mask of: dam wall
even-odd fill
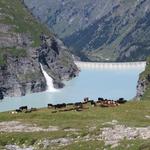
[[[146,62],[142,61],[143,62],[115,62],[109,63],[93,62],[87,62],[75,61],[75,64],[81,69],[118,69],[116,70],[121,69],[121,70],[124,69],[139,69],[144,70],[146,65]]]

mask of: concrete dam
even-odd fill
[[[121,69],[121,70],[124,69],[139,69],[137,68],[144,70],[146,65],[146,62],[142,61],[143,62],[115,62],[109,63],[93,62],[87,62],[75,61],[75,64],[80,68],[85,69],[83,68],[88,69],[103,69],[101,70],[106,69],[118,69],[116,70]]]

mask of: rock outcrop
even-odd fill
[[[62,41],[61,41],[57,38],[56,37],[52,37],[50,38],[43,35],[40,36],[42,43],[39,49],[37,49],[38,53],[39,62],[44,66],[44,68],[54,80],[54,85],[56,88],[61,87],[64,85],[59,81],[66,80],[67,80],[71,78],[76,77],[78,70],[76,66],[73,61],[72,56],[71,56],[69,51],[68,50],[64,45]]]
[[[46,90],[46,82],[41,70],[40,64],[41,62],[49,75],[53,78],[55,86],[58,88],[63,87],[62,80],[67,79],[74,77],[78,74],[78,67],[74,64],[72,56],[68,49],[64,46],[62,42],[55,37],[45,26],[41,24],[34,18],[32,16],[24,6],[20,0],[7,0],[3,1],[0,1],[0,100],[7,96],[22,96],[28,93],[40,92]]]
[[[137,89],[137,93],[136,98],[140,100],[142,99],[143,100],[149,100],[150,92],[150,57],[148,57],[147,60],[146,66],[145,70],[141,73],[138,81]]]

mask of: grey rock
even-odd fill
[[[50,33],[44,34],[42,32],[40,36],[36,38],[39,38],[39,42],[35,47],[35,38],[32,37],[37,36],[31,34],[36,34],[35,32],[31,33],[26,31],[18,32],[15,30],[17,27],[16,23],[4,23],[2,19],[7,16],[13,20],[14,15],[4,13],[0,13],[0,24],[0,99],[3,99],[5,97],[19,96],[23,96],[29,93],[33,93],[38,92],[45,91],[47,87],[45,79],[42,73],[40,63],[41,63],[49,75],[53,78],[55,87],[60,88],[64,86],[61,80],[67,80],[72,78],[76,76],[79,72],[77,67],[74,63],[71,53],[57,37]],[[26,18],[22,17],[21,24],[26,21],[24,20],[28,18],[36,19],[31,17],[20,1],[19,3],[20,11],[22,8],[25,14],[26,12]],[[4,7],[3,9],[9,8],[8,7]],[[39,23],[35,21],[34,27],[36,23]],[[2,2],[6,5],[5,1]],[[0,10],[2,9],[0,6]],[[28,24],[25,25],[28,26]]]
[[[136,97],[140,99],[144,94],[146,90],[147,87],[146,80],[141,80],[139,79],[137,86],[137,93]]]

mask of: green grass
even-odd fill
[[[120,145],[121,146],[117,146],[119,147],[112,149],[115,150],[123,150],[121,149],[130,150],[150,150],[150,141],[148,140],[142,140],[139,139],[135,140],[129,140],[131,141],[126,140],[122,141]]]
[[[59,138],[65,136],[65,132],[61,131],[57,132],[43,132],[27,133],[1,133],[0,136],[0,145],[3,146],[7,145],[8,144],[12,144],[16,143],[18,145],[26,144],[26,146],[30,146],[31,145],[36,144],[37,141],[41,139],[47,138],[50,139]]]
[[[141,101],[137,102],[128,102],[127,104],[112,108],[100,108],[102,107],[91,108],[87,110],[80,112],[70,111],[72,112],[59,112],[54,114],[50,112],[54,110],[45,109],[41,109],[36,112],[34,112],[27,114],[23,113],[12,115],[8,112],[0,113],[0,121],[6,121],[15,120],[24,122],[29,123],[35,123],[40,126],[47,127],[50,125],[58,126],[62,128],[68,128],[68,127],[72,128],[76,128],[85,129],[85,126],[100,126],[102,123],[109,122],[112,120],[118,120],[120,124],[122,124],[130,126],[147,126],[150,124],[150,120],[147,119],[143,116],[148,115],[150,115],[150,111],[149,109],[150,105],[150,101]]]
[[[67,146],[63,148],[60,149],[63,150],[101,150],[105,149],[110,150],[150,150],[150,144],[149,140],[133,140],[129,141],[125,140],[123,141],[122,141],[120,145],[118,147],[112,148],[110,147],[112,146],[105,146],[103,142],[98,141],[94,141],[82,142],[77,143]]]
[[[146,115],[150,115],[150,101],[136,101],[132,102],[129,102],[125,104],[115,108],[102,108],[98,107],[94,108],[91,107],[87,110],[80,112],[70,111],[72,112],[63,112],[51,113],[54,109],[39,109],[38,111],[26,114],[24,113],[13,114],[6,112],[0,113],[0,122],[7,121],[20,121],[24,123],[28,123],[30,124],[34,123],[42,127],[47,127],[51,125],[60,127],[60,131],[50,132],[20,133],[0,133],[0,145],[3,146],[7,144],[11,144],[16,143],[19,145],[25,144],[28,145],[32,145],[32,144],[36,145],[38,141],[46,138],[53,139],[63,137],[73,137],[75,138],[79,136],[83,137],[87,135],[97,135],[100,131],[100,127],[112,126],[110,125],[103,125],[103,123],[109,122],[113,120],[117,120],[119,125],[120,124],[126,125],[132,127],[146,127],[150,125],[150,120],[145,117]],[[97,141],[91,141],[87,142],[74,143],[70,145],[62,147],[59,149],[72,150],[80,149],[83,150],[87,150],[99,148],[105,148],[105,147],[103,142]],[[126,140],[121,142],[123,143],[115,150],[119,150],[124,149],[125,146],[130,145],[129,150],[135,150],[145,143],[149,144],[147,140],[126,141]],[[74,128],[79,129],[78,134],[70,131],[63,131],[68,128]],[[89,127],[97,127],[93,131],[89,131]],[[109,145],[107,148],[110,149]]]
[[[27,56],[27,52],[26,49],[13,47],[11,48],[0,48],[0,65],[2,65],[6,64],[5,55],[7,54],[12,56],[13,57],[26,57]]]
[[[90,141],[86,142],[82,142],[71,144],[73,145],[66,146],[62,148],[59,149],[64,150],[101,150],[105,147],[103,142],[97,141]]]

